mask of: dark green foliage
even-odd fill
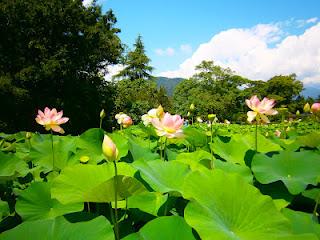
[[[114,79],[118,78],[121,79],[128,79],[132,81],[139,79],[151,80],[153,77],[151,74],[153,67],[149,66],[150,60],[146,54],[145,55],[145,50],[144,45],[142,41],[142,37],[139,35],[134,45],[134,50],[128,52],[127,56],[125,56],[124,61],[124,65],[125,65],[124,69],[120,71],[117,75],[114,76]]]
[[[102,14],[101,7],[94,5],[88,8],[84,7],[81,0],[68,0],[64,1],[58,0],[43,1],[26,0],[0,2],[0,93],[2,105],[5,109],[5,114],[1,115],[0,122],[5,131],[16,131],[20,129],[37,129],[34,120],[37,109],[41,109],[47,106],[64,110],[66,116],[70,117],[70,122],[66,128],[73,132],[81,131],[99,122],[98,115],[102,107],[106,108],[111,105],[108,97],[112,91],[99,74],[107,65],[117,63],[122,50],[121,44],[117,34],[120,30],[114,27],[116,19],[112,11]],[[82,121],[73,121],[80,118]]]
[[[174,106],[176,111],[181,114],[186,115],[190,105],[192,102],[196,107],[194,114],[196,116],[206,117],[210,113],[216,113],[220,119],[230,119],[234,112],[238,111],[239,103],[238,101],[241,91],[238,87],[247,82],[248,80],[236,75],[229,69],[225,69],[216,65],[211,61],[204,61],[195,68],[201,72],[194,75],[191,79],[183,81],[176,87],[174,94]]]
[[[208,113],[215,113],[220,120],[226,119],[243,122],[246,121],[246,112],[249,110],[245,104],[245,99],[249,99],[251,96],[256,95],[261,99],[264,97],[275,99],[277,103],[276,107],[287,106],[289,111],[294,113],[299,109],[302,113],[302,108],[306,100],[300,94],[303,88],[303,83],[296,79],[296,75],[292,74],[287,76],[276,76],[267,81],[253,81],[242,77],[235,74],[232,70],[215,65],[212,61],[204,61],[196,67],[199,72],[189,79],[181,81],[177,86],[174,93],[174,108],[179,114],[186,115],[189,109],[190,104],[193,103],[196,107],[195,111],[191,114],[194,116],[199,116],[206,118]]]
[[[117,92],[115,100],[115,104],[116,112],[124,112],[130,115],[135,122],[140,120],[141,116],[151,109],[161,104],[168,109],[171,104],[167,96],[165,87],[157,88],[155,78],[150,74],[153,68],[149,65],[150,59],[146,56],[144,46],[140,35],[138,37],[134,45],[134,49],[128,52],[127,56],[124,59],[125,68],[116,75],[115,74],[114,79],[121,79],[116,84],[116,90]]]

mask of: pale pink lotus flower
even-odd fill
[[[148,113],[141,116],[141,118],[143,122],[144,125],[147,126],[151,124],[152,119],[159,118],[157,119],[161,119],[164,115],[164,111],[162,106],[160,104],[158,108],[155,108],[148,111]]]
[[[313,103],[311,107],[311,111],[312,113],[316,113],[320,112],[320,103]]]
[[[132,119],[131,118],[131,117],[124,113],[121,112],[115,115],[115,119],[117,120],[118,124],[122,125],[125,129],[126,128],[132,125],[133,123]]]
[[[36,118],[35,119],[37,123],[44,126],[47,131],[51,130],[52,128],[52,131],[61,133],[62,135],[64,132],[64,131],[60,126],[60,125],[65,123],[70,119],[67,117],[62,117],[63,115],[63,111],[57,112],[57,111],[54,107],[51,111],[48,107],[46,107],[43,112],[40,110],[38,110],[38,114]]]
[[[103,153],[109,162],[110,161],[117,161],[119,156],[119,152],[116,146],[110,137],[106,135],[104,135],[104,139],[102,145],[102,149]]]
[[[260,102],[259,98],[255,95],[250,98],[250,100],[246,98],[246,103],[249,108],[254,111],[248,111],[247,113],[248,119],[246,119],[250,122],[251,122],[255,119],[259,122],[260,120],[265,123],[269,123],[270,122],[266,115],[275,115],[279,112],[273,109],[272,109],[275,105],[275,100],[266,98],[266,97]]]
[[[179,115],[172,115],[168,112],[164,114],[164,115],[162,119],[156,118],[152,119],[151,124],[156,128],[156,132],[158,136],[164,136],[168,138],[178,138],[183,136],[183,132],[182,128],[184,121]]]

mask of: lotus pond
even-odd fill
[[[256,145],[255,125],[213,124],[211,128],[204,124],[194,124],[183,129],[184,137],[179,139],[165,139],[158,137],[154,130],[141,124],[107,134],[100,128],[92,128],[78,136],[64,136],[45,134],[20,132],[15,134],[1,134],[0,169],[0,239],[56,239],[64,239],[109,240],[118,238],[113,225],[118,224],[119,239],[128,240],[148,239],[153,240],[188,239],[219,239],[255,240],[290,239],[315,240],[320,239],[320,226],[318,222],[318,204],[320,200],[320,141],[319,124],[297,123],[292,126],[288,124],[259,126]],[[119,158],[116,177],[114,164],[106,160],[102,150],[102,145],[105,133],[117,146]],[[273,134],[278,128],[282,132],[279,138]]]

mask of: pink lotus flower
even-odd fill
[[[157,118],[152,119],[151,124],[156,128],[156,132],[158,136],[164,136],[168,138],[182,137],[183,136],[183,132],[181,128],[182,128],[184,121],[179,115],[171,115],[171,114],[167,112],[161,119]]]
[[[132,125],[133,123],[133,122],[131,118],[131,117],[124,113],[121,112],[117,114],[116,113],[115,117],[118,123],[119,124],[123,126],[125,128],[126,128]]]
[[[250,122],[252,122],[255,118],[259,123],[260,119],[263,122],[268,123],[270,122],[266,115],[276,115],[278,112],[276,110],[272,109],[275,105],[275,100],[266,98],[266,96],[260,103],[260,101],[256,95],[252,96],[250,100],[246,99],[246,103],[249,108],[254,111],[248,111],[247,113],[248,119],[246,119]]]
[[[62,117],[63,113],[63,111],[57,112],[57,111],[54,107],[51,111],[48,107],[46,107],[43,112],[40,110],[38,110],[38,114],[36,118],[35,119],[37,123],[44,126],[47,131],[51,130],[52,128],[52,131],[58,132],[62,134],[64,133],[64,131],[60,126],[60,125],[65,123],[70,119],[66,117]]]
[[[316,103],[312,104],[311,108],[311,112],[313,113],[317,113],[320,112],[320,103]]]

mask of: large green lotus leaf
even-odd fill
[[[234,134],[229,142],[224,142],[218,137],[214,138],[214,143],[210,145],[212,151],[227,161],[244,165],[245,163],[244,159],[247,151],[251,149],[251,150],[255,150],[255,134],[244,134],[246,135],[238,134]],[[278,151],[282,150],[279,145],[266,138],[262,135],[258,133],[258,151],[264,153],[274,151]]]
[[[97,186],[86,192],[84,192],[84,199],[88,202],[111,202],[115,201],[115,180],[116,178],[117,190],[117,199],[122,200],[134,194],[138,194],[146,191],[144,185],[136,179],[128,176],[118,175],[117,178],[113,177],[109,180],[105,181]]]
[[[235,164],[231,162],[225,162],[218,160],[215,159],[210,153],[203,150],[197,150],[197,151],[189,153],[182,153],[178,155],[176,160],[183,163],[188,164],[193,171],[197,170],[201,171],[203,169],[208,169],[204,165],[200,163],[203,160],[209,160],[214,159],[213,165],[215,169],[220,169],[226,172],[231,173],[239,174],[241,176],[245,178],[248,183],[252,183],[253,179],[250,168],[244,165]]]
[[[165,203],[168,197],[169,196],[156,192],[144,192],[139,194],[131,196],[128,199],[128,208],[136,208],[140,209],[140,210],[156,216],[160,207]]]
[[[312,188],[314,189],[310,189],[303,192],[302,195],[309,198],[314,200],[317,201],[317,198],[319,202],[320,200],[320,189],[318,188]]]
[[[201,129],[196,128],[192,126],[187,126],[189,127],[183,128],[183,130],[185,137],[186,140],[195,147],[201,147],[206,145],[207,143],[207,137],[205,132],[200,130]]]
[[[85,222],[71,223],[67,221],[64,217],[59,217],[54,219],[31,221],[26,221],[14,228],[2,233],[0,236],[0,240],[15,240],[19,239],[30,240],[94,240],[114,240],[114,235],[113,230],[111,225],[105,217],[100,216],[92,220]]]
[[[65,214],[84,210],[83,209],[83,204],[81,203],[63,205],[55,199],[51,199],[50,183],[44,182],[34,182],[26,189],[22,191],[18,197],[15,208],[17,213],[21,216],[23,220],[33,220],[54,218]]]
[[[181,153],[176,156],[176,161],[189,165],[190,169],[193,171],[197,170],[201,171],[202,169],[206,169],[209,167],[210,161],[211,161],[215,160],[214,156],[210,154],[210,153],[203,150],[196,150],[196,151],[188,153]],[[202,160],[208,162],[207,166],[204,164],[202,164]]]
[[[286,186],[291,194],[297,194],[301,193],[305,189],[308,184],[317,185],[317,179],[320,174],[320,167],[319,154],[309,151],[295,152],[287,151],[283,151],[278,154],[275,154],[271,157],[261,154],[256,154],[253,159],[252,164],[252,170],[256,177],[259,182],[265,184],[281,180]]]
[[[0,200],[0,222],[2,218],[8,216],[10,214],[10,210],[9,207],[8,202]]]
[[[295,211],[286,208],[282,210],[282,213],[290,220],[292,224],[293,232],[297,234],[302,234],[307,233],[316,235],[320,240],[320,224],[314,220],[313,214],[309,214],[304,212]]]
[[[181,163],[177,161],[170,161],[168,162],[160,160],[156,160],[147,162],[137,161],[132,164],[136,169],[140,170],[142,178],[155,190],[162,193],[166,192],[175,191],[180,191],[183,183],[186,176],[190,171],[188,165]]]
[[[149,161],[153,160],[160,159],[160,158],[159,154],[152,152],[148,146],[148,143],[146,143],[145,147],[142,146],[136,143],[138,141],[135,139],[129,139],[129,148],[131,153],[134,160],[135,161]]]
[[[185,198],[193,200],[187,206],[185,210],[185,219],[187,223],[195,229],[203,240],[212,238],[222,240],[231,240],[229,239],[239,240],[243,239],[248,240],[291,239],[291,230],[290,223],[276,208],[271,198],[260,193],[258,189],[249,184],[242,178],[236,175],[227,174],[218,169],[214,171],[200,172],[193,172],[189,174],[185,181],[183,192]]]
[[[7,177],[14,177],[25,176],[29,171],[28,165],[25,162],[19,158],[13,153],[4,153],[0,150],[0,180],[2,179],[4,180],[9,178]]]
[[[30,160],[36,165],[43,167],[47,173],[53,169],[53,156],[54,158],[54,167],[59,169],[63,169],[68,164],[68,160],[70,156],[76,149],[76,144],[75,137],[69,136],[53,136],[53,154],[52,151],[52,142],[50,134],[46,135],[39,135],[33,138],[32,139],[31,148],[29,156]]]
[[[79,138],[77,138],[77,142],[76,143],[78,149],[79,147],[82,151],[81,152],[82,155],[86,155],[90,157],[93,161],[98,162],[104,159],[104,156],[102,152],[102,144],[104,136],[104,132],[102,129],[98,128],[91,128],[93,129],[88,129],[88,130],[81,134]]]
[[[57,199],[64,204],[82,202],[90,202],[88,201],[99,202],[94,200],[98,200],[100,197],[99,192],[104,185],[106,181],[114,177],[114,168],[113,163],[107,163],[100,165],[86,165],[80,164],[68,167],[63,170],[60,175],[53,180],[52,187],[51,191],[52,197]],[[129,164],[120,162],[121,163],[117,163],[118,175],[133,176],[136,170],[132,168]],[[87,193],[91,193],[90,197]],[[95,189],[95,192],[92,191]],[[97,198],[95,199],[95,195]]]
[[[253,177],[250,168],[244,165],[241,165],[230,162],[224,162],[220,160],[217,160],[213,162],[216,169],[220,169],[224,171],[224,172],[237,174],[245,179],[246,181],[247,182],[251,184],[253,183]]]
[[[297,137],[296,142],[301,146],[315,148],[320,146],[320,133],[318,132],[313,132],[306,135]]]
[[[191,227],[187,224],[183,218],[179,216],[163,216],[165,217],[160,217],[153,220],[149,222],[139,230],[139,232],[131,234],[122,239],[124,240],[193,240],[197,239],[193,236]]]
[[[211,154],[209,152],[202,150],[196,150],[196,151],[188,153],[179,153],[181,154],[177,155],[176,160],[180,160],[183,161],[185,159],[191,159],[198,162],[206,159],[211,160],[213,158]]]
[[[119,152],[119,159],[126,156],[128,153],[129,149],[128,140],[124,134],[123,132],[115,132],[109,135],[109,136],[113,141],[116,145]]]
[[[102,129],[98,128],[92,128],[90,129],[89,129],[80,135],[79,139],[77,139],[77,147],[85,149],[89,149],[97,154],[102,154],[102,144],[104,136],[104,132]]]

